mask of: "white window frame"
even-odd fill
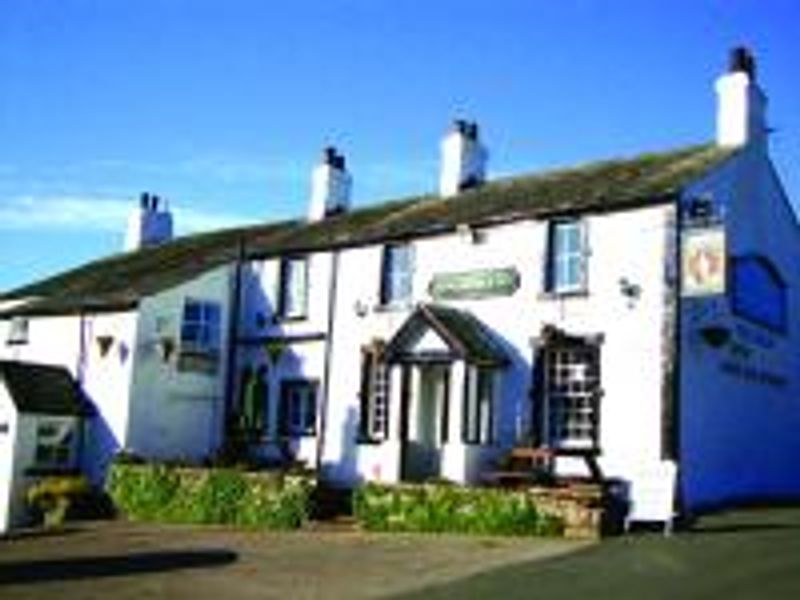
[[[368,441],[383,441],[387,439],[389,428],[390,376],[390,366],[383,358],[380,351],[375,346],[363,349],[362,360],[362,378],[361,401],[362,413],[361,436]]]
[[[302,319],[307,318],[309,293],[308,266],[308,256],[290,256],[282,259],[280,263],[278,298],[279,317],[288,320]]]
[[[65,421],[39,420],[36,424],[36,441],[34,451],[34,460],[36,468],[49,469],[66,468],[72,465],[75,429],[72,423]]]
[[[221,348],[222,309],[219,302],[192,298],[185,298],[181,323],[180,342],[181,354],[197,354],[211,356],[218,356]]]
[[[545,270],[545,288],[547,293],[557,295],[586,292],[588,280],[588,229],[584,219],[558,219],[550,222],[548,230],[547,248]],[[572,239],[575,245],[569,244],[565,238],[567,231],[576,233]]]
[[[465,395],[465,408],[463,416],[463,442],[469,444],[476,444],[487,445],[494,442],[494,424],[495,390],[498,374],[496,369],[485,367],[468,367],[468,382]]]
[[[599,428],[601,388],[601,377],[600,346],[589,342],[553,347],[544,349],[544,380],[545,440],[551,446],[564,449],[596,449],[599,445]],[[590,361],[582,361],[581,357],[590,357]]]
[[[392,306],[407,305],[411,302],[413,291],[414,259],[414,247],[408,243],[387,244],[383,247],[380,284],[380,304],[384,306]],[[397,253],[405,254],[405,264],[395,259]]]

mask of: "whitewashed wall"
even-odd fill
[[[86,472],[95,483],[102,483],[110,461],[118,450],[129,445],[130,385],[132,372],[136,363],[135,344],[138,312],[130,311],[88,316],[84,317],[83,365],[78,379],[88,397],[96,408],[96,416],[89,421],[83,461]],[[109,339],[111,344],[104,351],[99,341],[104,338]]]
[[[0,356],[4,359],[25,361],[63,366],[76,378],[81,360],[81,340],[82,330],[81,319],[77,316],[58,316],[56,317],[30,317],[28,327],[28,343],[21,345],[7,345],[8,332],[11,325],[11,320],[0,320]]]
[[[487,229],[484,243],[474,244],[459,233],[414,241],[416,267],[413,285],[413,302],[407,307],[388,309],[378,308],[381,259],[381,246],[345,250],[341,254],[333,349],[330,402],[323,460],[334,478],[347,482],[378,478],[390,481],[397,479],[397,439],[375,445],[355,445],[359,414],[360,349],[374,338],[390,339],[411,313],[413,303],[431,301],[427,288],[434,274],[516,266],[521,276],[521,286],[513,296],[448,303],[470,311],[491,328],[502,342],[513,363],[503,374],[497,423],[500,446],[509,447],[529,428],[532,349],[530,343],[545,324],[553,324],[574,335],[603,334],[602,365],[604,396],[602,401],[601,428],[602,465],[610,475],[624,475],[637,461],[660,458],[661,371],[665,249],[670,230],[669,209],[658,207],[587,217],[590,251],[588,296],[563,299],[545,297],[543,290],[547,229],[546,222],[521,222]],[[498,448],[472,447],[453,460],[465,460],[465,479],[474,481]],[[619,280],[624,277],[642,287],[641,298],[633,303],[621,294]],[[360,317],[356,307],[368,307],[367,315]],[[561,469],[578,468],[565,462]]]
[[[256,368],[260,365],[267,365],[267,395],[266,401],[268,431],[263,445],[266,456],[277,457],[278,423],[278,411],[281,394],[281,382],[288,379],[306,379],[318,382],[318,408],[322,404],[324,396],[326,338],[328,326],[332,257],[330,253],[317,253],[308,256],[308,303],[306,316],[302,319],[284,320],[278,314],[278,294],[280,274],[280,260],[272,259],[250,261],[243,266],[241,277],[241,301],[239,338],[246,341],[239,346],[237,358],[236,395],[240,394],[241,372],[245,366]],[[318,440],[321,427],[321,411],[318,410],[317,435],[298,438],[292,448],[295,457],[311,466],[316,465]],[[288,341],[274,364],[263,347],[266,339],[282,339]]]
[[[142,300],[139,307],[137,334],[133,350],[135,366],[131,375],[127,448],[148,457],[176,459],[200,460],[217,448],[221,441],[226,362],[230,309],[231,268],[226,266],[213,270],[186,283]],[[186,298],[217,302],[221,308],[221,353],[216,372],[212,374],[184,371],[177,369],[184,303]],[[159,349],[159,340],[166,335],[175,341],[175,350],[166,361]]]
[[[686,198],[709,193],[724,215],[729,255],[758,254],[768,257],[777,267],[788,284],[788,331],[786,335],[773,333],[759,325],[732,314],[729,295],[704,300],[685,300],[682,313],[681,382],[681,460],[683,495],[688,508],[695,508],[754,498],[793,497],[800,495],[800,469],[796,466],[800,452],[800,278],[800,228],[764,149],[756,145],[742,151],[721,169],[687,191]],[[720,348],[713,348],[703,341],[698,331],[707,325],[722,325],[732,332],[731,341]],[[782,377],[787,384],[778,386],[755,380],[758,373]]]
[[[12,495],[15,458],[17,425],[17,412],[5,386],[0,382],[0,426],[2,430],[0,434],[0,534],[7,532],[11,527],[12,507]]]
[[[135,359],[133,353],[136,330],[136,311],[95,315],[46,317],[36,316],[28,318],[28,340],[26,344],[9,346],[5,343],[10,325],[8,320],[0,321],[0,357],[7,359],[62,366],[79,382],[97,410],[97,416],[89,421],[83,465],[88,474],[95,483],[102,480],[108,462],[118,448],[127,445],[130,379]],[[113,340],[106,355],[102,355],[98,339],[103,336],[110,336]]]

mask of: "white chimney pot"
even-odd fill
[[[323,219],[327,216],[348,210],[352,185],[352,178],[344,166],[344,159],[332,149],[327,149],[322,163],[316,166],[312,173],[311,197],[309,205],[308,221],[316,221]]]
[[[488,156],[488,152],[478,138],[477,125],[457,120],[455,127],[445,135],[441,145],[441,167],[439,187],[440,195],[445,198],[454,196],[468,187],[482,183],[485,179]]]

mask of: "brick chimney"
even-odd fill
[[[139,206],[129,215],[125,245],[125,250],[130,251],[167,242],[173,238],[173,219],[166,202],[161,200],[158,196],[145,192],[140,195]]]
[[[439,188],[441,197],[450,197],[456,195],[461,191],[477,186],[484,182],[488,152],[479,139],[479,131],[477,123],[459,119],[454,122],[452,129],[445,135],[441,145],[441,167]]]
[[[329,146],[324,149],[321,162],[314,169],[312,173],[312,185],[308,216],[308,221],[318,221],[328,216],[344,212],[349,209],[352,178],[347,170],[344,156],[339,153],[335,147]]]
[[[739,46],[730,51],[728,72],[718,78],[716,84],[717,102],[717,144],[726,147],[739,147],[752,143],[765,144],[768,130],[766,119],[767,97],[757,84],[755,59],[747,47]]]

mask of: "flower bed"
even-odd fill
[[[180,523],[221,524],[270,529],[292,529],[300,527],[309,519],[313,482],[308,476],[293,476],[269,472],[246,472],[238,470],[217,468],[205,469],[156,464],[132,464],[114,463],[109,474],[107,489],[117,509],[133,520]]]
[[[539,510],[532,496],[523,491],[458,486],[450,484],[388,485],[368,484],[354,491],[354,515],[365,529],[375,531],[430,532],[448,532],[491,535],[562,535],[564,528],[563,518]]]

